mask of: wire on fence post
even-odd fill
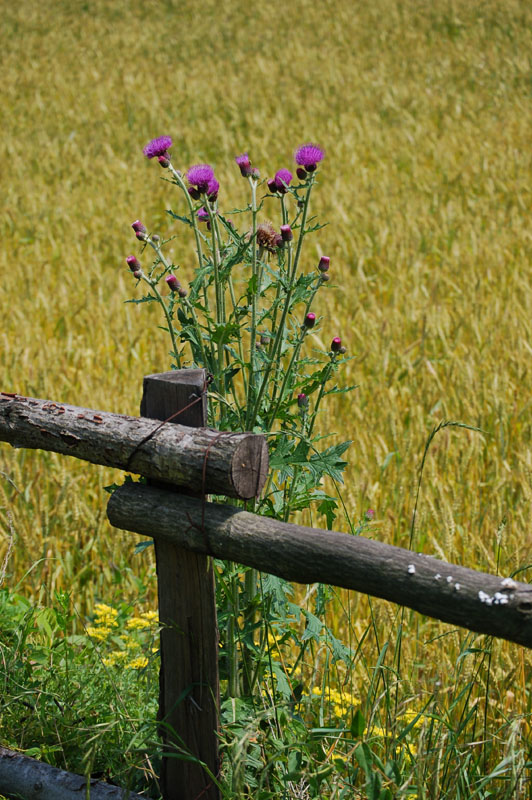
[[[218,636],[212,559],[180,548],[171,543],[155,539],[155,549],[158,581],[159,615],[161,626],[161,658],[159,715],[165,755],[161,775],[163,800],[220,800],[217,787],[198,761],[204,762],[213,776],[219,775],[219,753],[217,732],[219,713]],[[205,370],[186,369],[146,376],[144,380],[141,416],[194,427],[204,427],[207,423],[207,375]],[[182,759],[184,750],[190,754],[191,760]]]

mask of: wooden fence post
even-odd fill
[[[159,715],[165,755],[162,766],[161,787],[164,800],[219,800],[219,791],[200,764],[174,757],[180,752],[176,748],[182,747],[206,764],[213,775],[219,775],[218,728],[219,710],[218,635],[212,559],[183,549],[173,544],[155,539],[155,549],[158,583],[159,615],[161,626],[161,657]],[[172,421],[192,427],[205,427],[207,419],[206,372],[202,369],[184,369],[144,377],[141,416],[163,420],[183,409]],[[183,519],[184,526],[190,523]]]

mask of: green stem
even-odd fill
[[[309,330],[306,326],[303,325],[300,336],[295,346],[288,366],[285,372],[284,380],[283,381],[276,404],[269,420],[267,429],[271,430],[281,404],[284,398],[284,394],[288,383],[292,376],[292,371],[295,363],[298,358],[304,339]]]
[[[175,169],[170,162],[169,168],[176,182],[184,192],[189,209],[191,219],[191,223],[194,231],[199,266],[200,270],[203,266],[203,255],[199,230],[197,224],[197,219],[192,200],[182,176],[180,172]]]
[[[246,421],[246,429],[250,429],[250,417],[255,386],[256,335],[257,299],[261,288],[257,285],[257,245],[256,241],[257,229],[257,210],[256,195],[257,181],[249,176],[249,183],[251,188],[252,198],[252,232],[251,236],[252,258],[252,275],[255,285],[251,300],[252,305],[251,320],[249,372]]]
[[[169,333],[171,337],[174,356],[178,368],[181,368],[181,361],[177,346],[177,342],[175,336],[175,332],[173,328],[172,320],[168,309],[156,285],[156,283],[146,276],[141,269],[141,279],[145,281],[151,288],[155,294],[157,299],[163,310],[167,321]]]
[[[280,322],[275,337],[271,352],[270,362],[265,372],[257,399],[254,405],[253,411],[250,418],[250,427],[252,427],[259,412],[261,401],[268,384],[273,366],[279,367],[282,342],[286,320],[294,287],[294,280],[297,270],[301,253],[303,240],[305,235],[305,225],[308,212],[311,191],[314,183],[314,175],[311,176],[304,202],[300,232],[293,264],[291,264],[291,246],[288,247],[288,287]]]

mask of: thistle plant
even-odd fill
[[[248,430],[265,433],[269,438],[272,470],[266,491],[253,510],[288,521],[291,514],[315,505],[331,526],[338,500],[327,493],[321,482],[327,477],[341,482],[348,442],[323,448],[323,436],[315,431],[317,416],[327,395],[352,388],[339,389],[333,382],[337,369],[345,360],[346,349],[336,331],[327,331],[319,314],[320,296],[330,287],[330,258],[310,258],[304,251],[305,241],[323,227],[310,213],[310,203],[325,153],[313,143],[300,146],[295,153],[296,179],[288,168],[280,168],[271,179],[263,180],[246,152],[234,159],[249,188],[249,205],[226,216],[219,205],[220,185],[210,164],[197,164],[182,172],[173,165],[170,150],[173,142],[168,135],[150,141],[143,150],[146,158],[157,160],[181,195],[185,210],[167,212],[177,226],[188,228],[195,242],[196,265],[174,264],[166,252],[173,235],[165,239],[138,220],[131,224],[142,251],[126,259],[133,276],[148,288],[146,295],[128,302],[154,302],[160,306],[164,319],[163,326],[171,338],[171,368],[205,367],[210,376],[209,424],[222,430]],[[327,347],[320,346],[321,335],[331,344]],[[146,264],[149,249],[153,250],[150,264]],[[233,220],[243,220],[240,231]]]
[[[150,141],[143,150],[147,159],[157,159],[167,181],[180,192],[180,209],[167,211],[177,230],[187,229],[193,239],[197,263],[174,263],[168,253],[174,233],[164,238],[137,220],[131,224],[141,250],[125,259],[133,276],[148,292],[127,302],[159,304],[171,345],[171,368],[205,367],[209,374],[209,424],[221,430],[262,432],[269,438],[271,472],[262,497],[249,504],[254,512],[288,521],[292,514],[314,508],[331,528],[339,501],[328,489],[341,481],[345,462],[342,457],[350,442],[324,446],[324,435],[317,430],[317,419],[327,396],[353,387],[338,388],[334,381],[338,369],[346,359],[346,349],[336,331],[328,330],[319,313],[321,296],[330,289],[330,258],[324,255],[308,255],[303,245],[323,227],[311,213],[311,199],[317,184],[324,151],[314,144],[303,144],[295,153],[296,175],[284,166],[264,181],[246,152],[236,156],[235,162],[250,191],[247,207],[225,214],[220,205],[221,188],[211,165],[198,163],[183,171],[175,167],[170,154],[172,139],[166,135]],[[280,615],[279,596],[286,597],[291,590],[280,580],[265,587],[253,569],[245,570],[226,564],[220,565],[219,620],[222,631],[222,673],[227,676],[227,695],[252,695],[268,665],[267,626]]]

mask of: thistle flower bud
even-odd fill
[[[275,194],[277,191],[277,187],[275,179],[269,179],[267,182],[268,189],[270,193]]]
[[[330,279],[330,275],[327,273],[321,273],[319,277],[320,277],[321,282],[328,282]]]
[[[291,228],[289,224],[285,225],[281,225],[280,230],[283,241],[288,242],[293,240],[293,233]]]
[[[178,289],[178,293],[179,297],[184,298],[186,297],[188,293],[187,290],[181,287]]]
[[[252,173],[252,169],[251,163],[247,152],[235,157],[235,161],[240,169],[241,174],[244,178],[248,178]]]
[[[153,243],[158,244],[160,241],[160,236],[157,234],[152,234],[151,239]]]
[[[140,263],[136,257],[132,255],[131,255],[126,258],[126,261],[131,271],[134,272],[140,269],[141,267]]]
[[[209,222],[209,215],[207,211],[204,207],[202,207],[196,212],[197,216],[199,222]]]
[[[135,220],[131,225],[132,229],[137,233],[139,232],[146,233],[147,229],[144,225],[140,220]]]
[[[330,258],[326,256],[322,256],[319,261],[318,268],[321,272],[326,272],[329,270],[330,262]]]
[[[298,167],[296,170],[296,174],[297,176],[300,180],[305,181],[307,177],[307,174],[306,170],[302,167]]]
[[[137,231],[135,234],[136,238],[140,241],[146,241],[148,238],[147,233],[146,233],[142,231]]]
[[[304,321],[304,327],[309,328],[309,329],[315,326],[316,316],[313,312],[310,312],[306,314]]]
[[[258,180],[260,177],[260,172],[257,167],[252,167],[251,170],[250,174],[253,179]]]
[[[166,277],[166,282],[172,292],[178,291],[180,287],[180,283],[174,274],[171,274]]]
[[[199,200],[200,196],[201,196],[199,191],[194,187],[193,186],[189,186],[187,190],[190,197],[194,200]]]
[[[170,159],[168,155],[169,154],[165,155],[162,155],[158,156],[158,162],[162,168],[168,168],[170,164]]]
[[[142,272],[139,270],[135,270],[134,272],[133,270],[133,275],[136,279],[140,280],[142,276]]]
[[[338,352],[343,355],[344,354],[347,352],[347,348],[345,346],[341,346]]]
[[[270,341],[269,337],[263,334],[260,337],[260,343],[262,346],[266,346],[269,342]]]
[[[307,395],[304,393],[300,393],[297,397],[297,402],[298,406],[300,409],[304,409],[308,408],[309,402]]]
[[[334,337],[331,343],[330,350],[334,353],[338,353],[340,350],[342,346],[342,341],[340,337]]]

